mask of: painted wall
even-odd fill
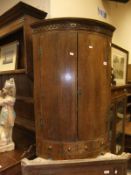
[[[115,25],[116,29],[116,30],[113,37],[113,43],[114,43],[120,46],[129,51],[129,63],[131,64],[131,34],[130,35],[131,31],[131,1],[129,1],[129,2],[125,4],[117,3],[113,3],[113,1],[110,5],[110,9],[112,10],[110,10],[113,20],[112,19],[112,24]]]
[[[103,21],[110,23],[112,23],[112,22],[111,18],[110,13],[107,6],[109,5],[102,0],[65,0],[51,0],[50,7],[50,12],[51,12],[50,16],[53,17],[82,17],[91,18]],[[103,18],[102,16],[98,14],[98,8],[103,11],[107,10],[106,11],[107,15],[107,18]]]

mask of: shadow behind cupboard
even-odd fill
[[[114,30],[114,27],[104,23],[94,20],[75,18],[61,18],[57,19],[51,19],[40,22],[33,25],[33,41],[34,63],[34,76],[35,80],[34,84],[35,102],[36,130],[37,156],[41,156],[45,158],[60,159],[70,159],[79,158],[94,157],[101,153],[105,152],[109,149],[108,130],[108,115],[110,108],[110,98],[111,94],[110,83],[110,46],[112,34]]]

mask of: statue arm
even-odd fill
[[[7,105],[14,106],[15,100],[15,98],[11,97],[13,98],[2,98],[0,95],[0,106],[1,106]]]
[[[6,104],[5,99],[4,100],[1,96],[0,99],[0,106],[4,106]]]

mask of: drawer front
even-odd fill
[[[66,142],[54,141],[46,140],[42,141],[42,146],[40,143],[40,147],[42,155],[44,155],[44,158],[50,159],[54,159],[58,160],[65,159],[75,159],[76,156],[78,160],[79,159],[88,157],[96,157],[99,153],[104,152],[107,150],[108,146],[108,141],[106,138],[106,136],[101,137],[94,140],[88,141],[84,141],[70,142]],[[57,155],[57,159],[56,158]]]

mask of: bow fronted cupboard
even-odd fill
[[[110,59],[111,39],[114,28],[113,26],[95,20],[78,18],[59,18],[57,19],[52,19],[44,20],[33,25],[33,42],[34,64],[34,83],[35,105],[36,127],[36,135],[37,155],[47,158],[60,159],[67,159],[78,158],[93,157],[107,151],[109,147],[108,126],[108,118],[110,107],[111,98],[110,79]]]

